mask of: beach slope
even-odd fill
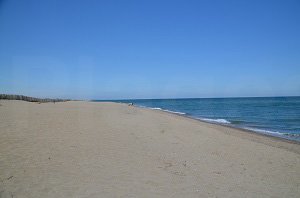
[[[202,122],[164,112],[114,103],[84,102],[74,101],[58,103],[46,103],[40,104],[21,101],[0,100],[0,197],[165,197],[300,197],[300,144],[226,127]]]

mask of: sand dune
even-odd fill
[[[71,102],[38,104],[21,101],[10,101],[2,100],[0,108],[0,197],[281,197],[300,197],[300,148],[299,144],[233,129],[197,121],[168,113],[113,103]]]

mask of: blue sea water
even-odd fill
[[[258,98],[217,98],[173,99],[148,99],[126,100],[120,100],[116,102],[131,103],[137,106],[174,113],[183,115],[204,121],[226,125],[250,130],[261,133],[268,134],[294,140],[300,141],[300,97],[260,97]]]

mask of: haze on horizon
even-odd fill
[[[266,96],[300,96],[300,2],[296,0],[237,1],[136,1],[81,1],[77,0],[49,1],[27,0],[29,1],[1,0],[0,8],[0,93],[20,94],[38,97],[85,99],[174,98]]]

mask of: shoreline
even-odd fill
[[[223,124],[219,123],[214,123],[202,120],[183,114],[173,113],[169,111],[160,110],[147,107],[142,107],[134,105],[130,107],[132,107],[156,112],[169,115],[174,116],[192,121],[198,122],[200,124],[205,124],[217,127],[218,128],[226,128],[234,130],[236,132],[241,133],[242,138],[248,138],[256,142],[263,143],[270,146],[274,146],[278,148],[283,148],[294,152],[298,154],[300,154],[300,149],[291,149],[290,147],[283,145],[280,144],[283,143],[288,143],[288,144],[300,146],[300,141],[299,141],[292,139],[279,137],[271,134],[260,133],[260,132],[250,130],[237,127]],[[110,102],[112,103],[128,105],[127,103]],[[238,134],[233,134],[230,130],[231,135],[236,135],[241,136]],[[265,139],[261,139],[261,137],[266,138],[266,142]],[[272,140],[271,144],[268,140]]]
[[[255,130],[244,128],[237,126],[234,125],[230,123],[231,124],[224,124],[211,121],[207,121],[202,119],[187,115],[186,113],[182,112],[177,112],[169,110],[164,110],[166,109],[148,107],[144,106],[132,105],[132,106],[143,109],[147,109],[159,112],[162,112],[190,119],[204,123],[220,126],[243,131],[248,133],[252,133],[264,136],[273,138],[291,143],[297,144],[300,145],[300,140],[290,137],[283,135],[285,134],[280,135],[282,134],[275,135],[275,133],[280,133],[278,132],[270,133],[266,132],[260,132]],[[128,103],[119,102],[115,102],[109,101],[109,102],[123,104],[127,104],[128,106]],[[90,101],[93,102],[102,102],[100,101]],[[261,129],[256,129],[259,130]]]

